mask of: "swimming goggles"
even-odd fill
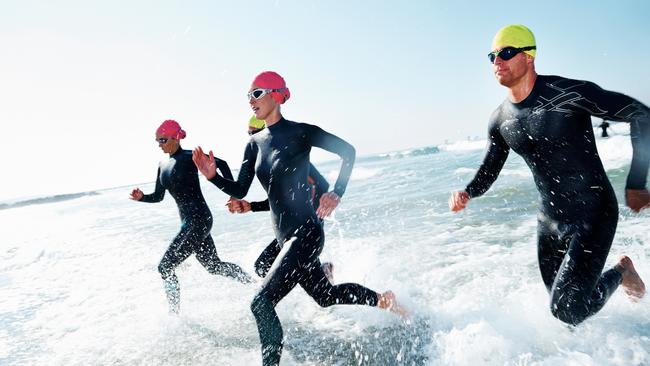
[[[286,88],[276,89],[272,89],[256,88],[247,93],[248,99],[254,98],[254,99],[258,100],[260,99],[269,93],[274,92],[281,92],[285,90],[286,90]]]
[[[511,59],[518,54],[525,51],[535,50],[537,46],[529,46],[525,47],[518,48],[514,47],[506,47],[498,51],[491,52],[487,55],[491,63],[495,63],[496,57],[500,57],[502,60],[506,61]]]
[[[169,139],[165,137],[160,137],[162,138],[157,138],[156,141],[161,144],[163,144],[167,143]]]

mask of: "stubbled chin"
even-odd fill
[[[504,86],[507,86],[507,78],[502,77],[504,76],[495,75],[496,79],[498,83]]]

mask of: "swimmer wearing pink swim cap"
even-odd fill
[[[278,365],[282,354],[283,331],[274,307],[299,284],[320,306],[352,304],[374,306],[405,315],[405,310],[400,307],[391,291],[379,293],[359,284],[349,283],[334,285],[329,282],[319,258],[325,242],[325,236],[320,219],[329,216],[338,205],[344,193],[351,174],[356,154],[354,147],[344,140],[314,125],[294,122],[284,118],[280,111],[280,106],[289,99],[290,93],[284,78],[272,71],[265,71],[255,77],[248,93],[248,101],[257,119],[264,120],[266,128],[253,135],[246,147],[244,158],[237,182],[218,175],[211,162],[212,152],[207,157],[199,146],[194,152],[194,161],[201,173],[225,193],[238,199],[245,197],[256,175],[268,195],[272,221],[278,244],[282,249],[274,261],[261,288],[253,300],[251,308],[258,327],[264,365]],[[322,193],[317,210],[311,202],[313,196],[308,179],[310,166],[309,155],[314,146],[339,155],[342,161],[337,180],[331,191]]]

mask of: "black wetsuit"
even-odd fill
[[[212,274],[218,274],[234,278],[241,282],[250,282],[250,277],[236,264],[221,261],[217,254],[216,248],[210,234],[213,221],[211,213],[201,192],[197,169],[192,160],[192,151],[179,149],[166,161],[160,163],[154,193],[142,196],[141,202],[160,202],[163,198],[167,189],[176,201],[182,223],[180,231],[173,240],[159,264],[158,269],[165,283],[165,287],[171,311],[175,312],[179,311],[180,289],[174,269],[194,252],[198,261]],[[215,158],[217,166],[224,175],[233,177],[226,162]]]
[[[274,239],[262,252],[255,262],[255,272],[261,277],[265,277],[282,248],[278,243],[277,239]],[[328,191],[329,185],[325,178],[320,173],[312,164],[310,164],[308,181],[312,188],[312,204],[315,210],[317,210],[319,205],[321,196]],[[252,212],[270,211],[268,199],[257,202],[251,202],[250,204]]]
[[[278,242],[283,244],[282,250],[265,279],[264,285],[251,304],[252,311],[256,319],[261,342],[264,365],[278,365],[281,356],[283,331],[274,308],[298,283],[321,307],[337,304],[362,304],[376,306],[378,300],[377,293],[358,284],[331,285],[323,272],[319,258],[324,244],[324,232],[312,204],[311,186],[308,182],[309,156],[312,145],[340,155],[343,161],[339,176],[333,190],[341,197],[345,191],[355,158],[355,150],[349,143],[314,126],[282,119],[253,136],[246,149],[243,163],[236,183],[217,174],[211,181],[226,193],[240,199],[245,196],[256,174],[268,195],[272,221]]]
[[[538,218],[538,257],[542,278],[550,294],[552,315],[567,323],[576,325],[600,310],[621,282],[621,274],[613,269],[602,272],[616,229],[618,217],[617,201],[598,154],[590,116],[631,123],[633,157],[626,189],[644,189],[650,158],[650,111],[646,106],[631,98],[622,94],[604,90],[592,83],[551,76],[539,75],[530,96],[518,104],[505,100],[491,117],[488,134],[489,141],[484,161],[466,190],[472,198],[484,194],[496,179],[511,149],[521,155],[531,170],[540,196],[540,212]]]

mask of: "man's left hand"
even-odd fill
[[[637,213],[646,208],[650,208],[650,192],[646,189],[625,189],[625,196],[626,204],[633,211]]]

